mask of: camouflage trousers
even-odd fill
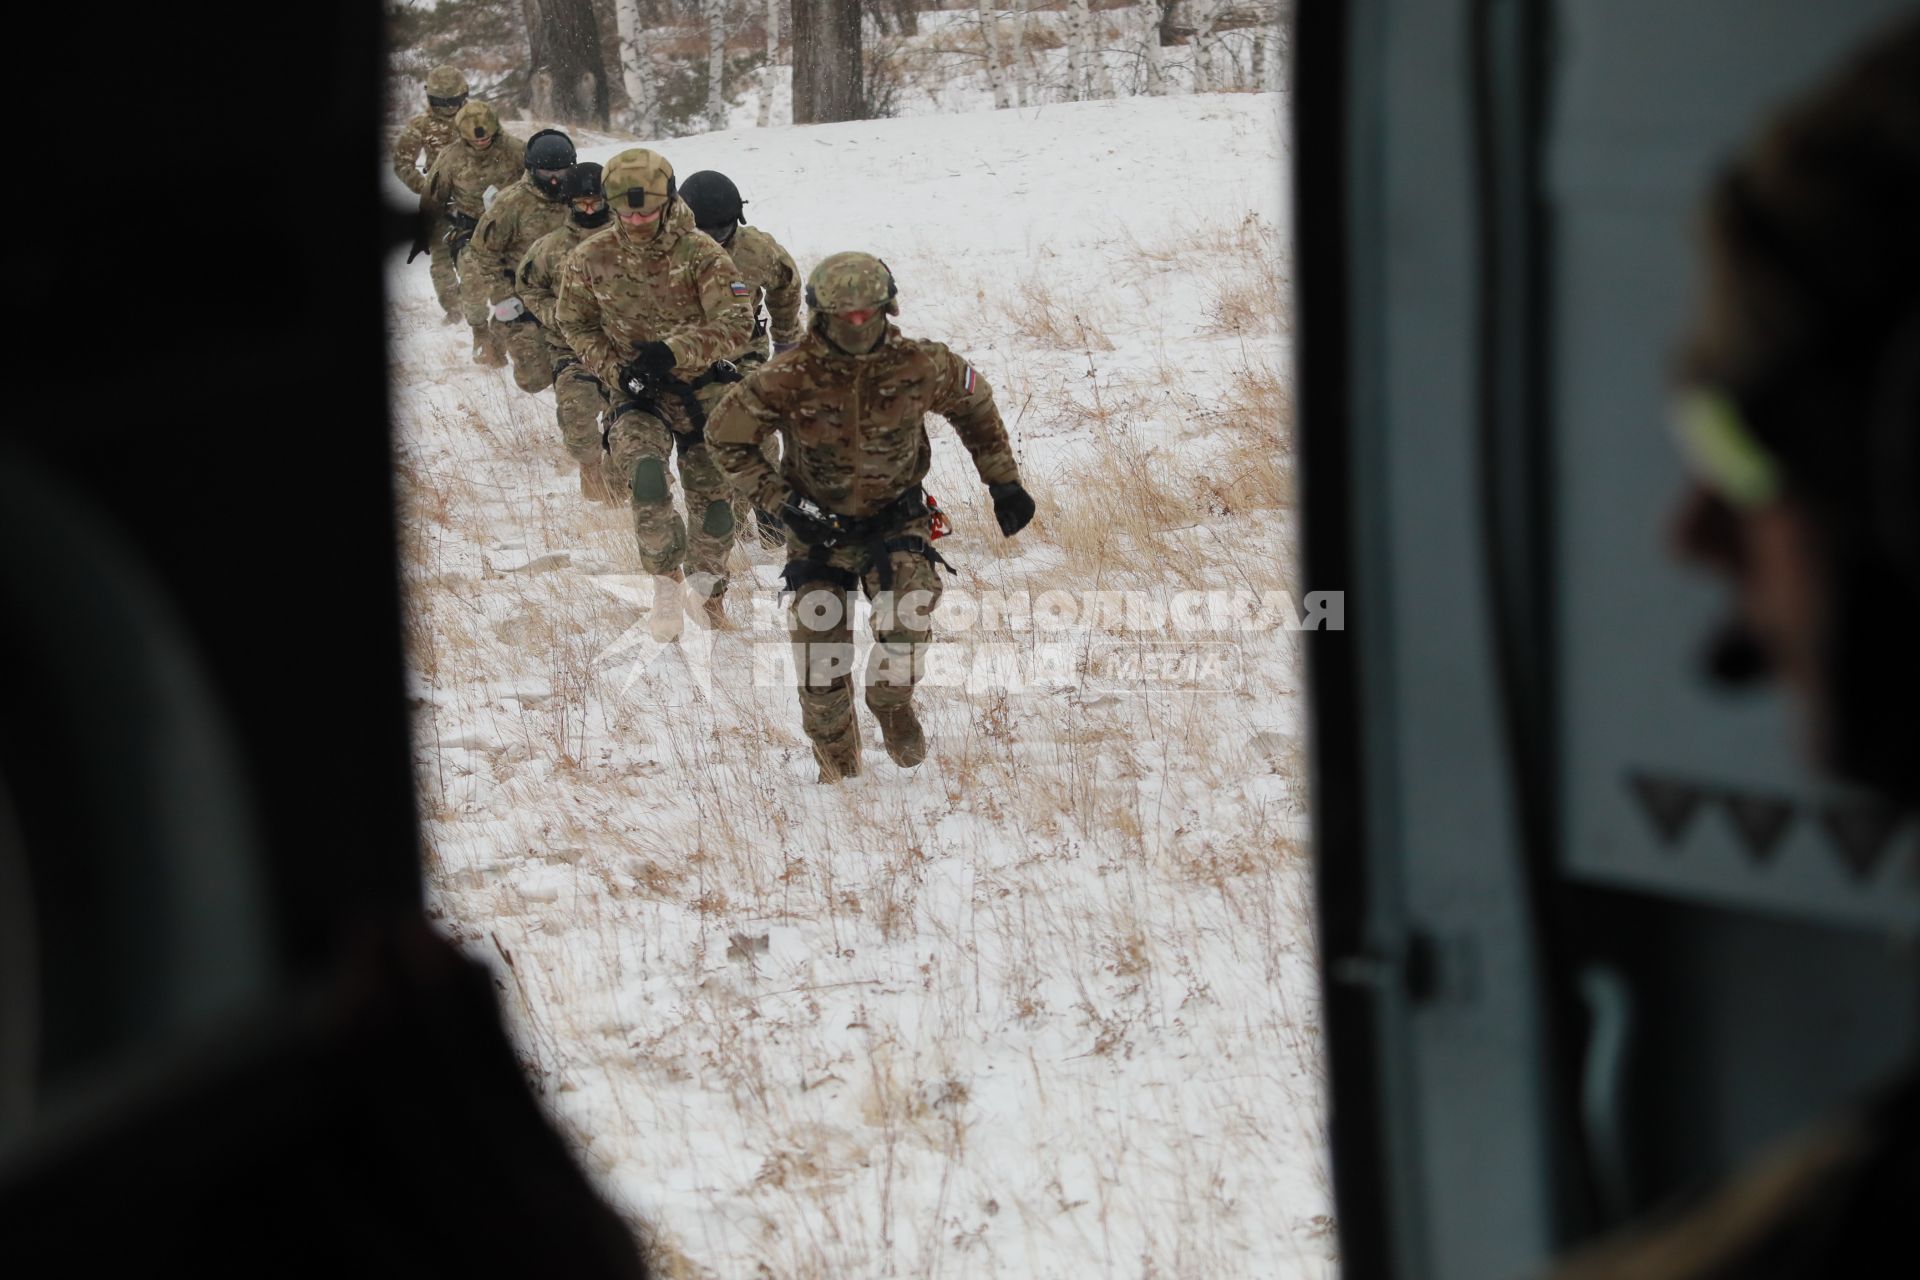
[[[825,562],[833,568],[859,574],[860,589],[873,604],[874,639],[864,673],[864,701],[874,714],[912,703],[914,688],[924,671],[926,646],[931,642],[932,613],[943,591],[937,566],[918,552],[902,550],[890,552],[891,588],[883,589],[878,563],[870,563],[866,546],[833,548]],[[824,579],[798,584],[788,610],[789,637],[793,644],[803,729],[821,755],[843,761],[856,753],[858,730],[853,699],[856,654],[852,636],[852,592]],[[922,519],[904,524],[895,536],[918,538],[930,545],[930,520]],[[789,535],[788,564],[805,557],[805,548]]]
[[[705,442],[696,438],[685,406],[670,398],[645,407],[629,403],[619,406],[607,434],[607,480],[611,492],[629,492],[637,544],[645,572],[659,576],[683,569],[697,594],[719,595],[728,585],[727,559],[739,525],[733,508],[734,494]],[[684,520],[674,506],[668,463],[677,450],[688,515]],[[701,399],[709,408],[727,388],[713,385]]]
[[[491,328],[497,341],[504,346],[511,361],[514,380],[523,391],[534,393],[553,385],[552,357],[542,326],[528,314],[525,318],[506,323],[490,319]]]
[[[452,252],[444,237],[444,227],[438,227],[430,234],[430,273],[436,297],[444,311],[457,315],[462,314],[462,299],[460,283]]]
[[[598,463],[603,455],[601,439],[601,415],[608,407],[603,384],[575,360],[557,365],[552,373],[558,423],[563,444],[568,454],[580,463]]]

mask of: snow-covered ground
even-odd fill
[[[877,251],[897,272],[905,331],[949,341],[993,383],[1041,513],[1018,539],[1002,540],[964,450],[937,420],[930,487],[957,524],[942,548],[960,570],[936,619],[942,671],[919,694],[933,754],[911,773],[888,763],[868,722],[867,777],[821,788],[799,727],[769,552],[738,551],[730,633],[695,630],[666,652],[644,639],[650,598],[624,510],[586,506],[560,446],[551,401],[469,362],[465,329],[441,326],[423,261],[389,266],[410,636],[431,899],[446,929],[496,968],[528,1070],[608,1192],[656,1237],[663,1274],[696,1276],[1319,1277],[1333,1274],[1295,649],[1285,624],[1292,552],[1284,118],[1275,95],[1208,95],[706,135],[661,145],[681,173],[721,168],[749,197],[748,214],[808,266],[841,248]]]

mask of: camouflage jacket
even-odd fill
[[[549,200],[524,174],[519,181],[503,190],[481,216],[471,238],[462,271],[475,273],[475,279],[485,283],[489,303],[499,303],[517,291],[517,266],[534,242],[567,221],[571,206],[564,200]]]
[[[801,346],[777,357],[732,388],[710,418],[705,434],[716,460],[739,492],[766,509],[776,511],[790,489],[839,514],[858,517],[873,515],[925,477],[932,455],[924,418],[929,411],[947,417],[971,455],[981,480],[988,484],[1018,481],[1020,472],[986,379],[941,343],[907,338],[889,323],[884,340],[872,353],[850,356],[827,342],[817,322]],[[777,431],[783,439],[783,456],[778,475],[761,453],[761,441]]]
[[[574,355],[556,328],[554,315],[561,273],[566,260],[576,246],[603,228],[582,228],[569,218],[558,227],[536,240],[521,259],[517,270],[518,296],[545,328],[549,348],[557,359]]]
[[[675,355],[674,377],[691,382],[718,360],[730,357],[745,347],[753,325],[747,302],[751,290],[735,273],[733,263],[715,241],[697,231],[685,204],[676,201],[654,237],[641,241],[618,222],[583,241],[565,261],[553,315],[561,337],[594,375],[610,385],[619,384],[619,373],[641,343],[665,341]]]
[[[408,122],[395,139],[391,154],[393,172],[415,195],[424,192],[427,171],[431,169],[440,152],[454,139],[454,111],[428,110]],[[418,158],[423,150],[425,154],[425,170],[418,166]]]
[[[738,355],[758,354],[763,358],[770,354],[765,331],[760,323],[760,307],[763,300],[769,311],[773,341],[783,345],[795,344],[804,336],[799,316],[803,280],[792,257],[770,234],[742,223],[725,248],[742,278],[754,292],[748,303],[755,317],[755,334]]]
[[[426,175],[421,204],[435,212],[457,212],[477,219],[485,210],[485,192],[490,186],[504,191],[524,174],[524,142],[502,131],[487,150],[476,150],[463,142],[443,149]]]

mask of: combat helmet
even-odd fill
[[[528,139],[525,150],[524,163],[531,182],[547,199],[557,201],[563,197],[563,187],[567,174],[577,161],[575,147],[568,135],[558,129],[543,129]]]
[[[588,197],[600,198],[601,204],[596,212],[583,215],[578,208],[571,209],[569,215],[575,225],[589,228],[602,226],[610,219],[611,211],[606,201],[602,180],[602,166],[595,162],[582,162],[573,166],[566,172],[561,195],[568,203]]]
[[[680,188],[680,194],[694,218],[697,227],[717,241],[725,243],[743,220],[743,200],[731,179],[718,171],[704,170],[690,176]]]
[[[469,93],[469,86],[463,74],[449,63],[432,68],[426,77],[425,88],[430,106],[444,112],[456,111],[465,104]]]
[[[490,106],[482,102],[470,102],[460,108],[454,119],[456,134],[464,141],[471,145],[483,142],[489,143],[498,135],[500,127],[497,115]]]
[[[649,212],[669,206],[679,193],[672,165],[656,152],[642,148],[633,148],[618,153],[608,161],[603,174],[603,189],[609,204],[618,215],[632,211]]]
[[[833,254],[819,263],[809,277],[805,294],[808,305],[815,313],[836,314],[852,311],[883,308],[888,315],[898,315],[897,286],[891,271],[881,259],[867,253],[850,251]]]

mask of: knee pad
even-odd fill
[[[708,504],[702,522],[702,529],[707,536],[718,538],[728,536],[734,530],[734,518],[730,502],[716,500]]]
[[[668,501],[667,477],[664,462],[660,459],[648,457],[639,460],[634,469],[631,486],[633,496],[636,502],[653,505],[662,504]]]

